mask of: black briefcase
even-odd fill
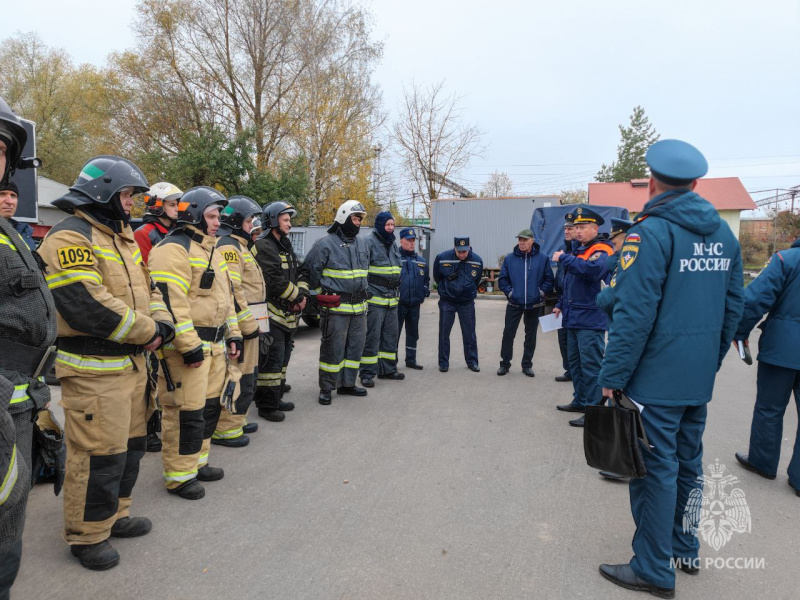
[[[630,399],[618,391],[614,391],[613,406],[599,405],[586,407],[584,431],[584,448],[587,464],[594,468],[633,478],[643,478],[647,472],[643,459],[643,451],[649,452],[650,448],[639,411]]]

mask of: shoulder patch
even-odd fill
[[[632,243],[636,244],[641,243],[641,238],[639,234],[635,233],[632,233],[628,234],[625,240],[624,244]]]
[[[595,261],[602,257],[602,256],[606,255],[606,253],[599,251],[592,253],[592,255],[587,259],[590,261]]]
[[[78,246],[65,246],[59,248],[57,252],[59,263],[62,269],[67,269],[78,266],[90,266],[94,265],[94,256],[91,249]]]
[[[620,265],[624,271],[626,270],[632,265],[636,258],[640,249],[640,245],[636,244],[627,245],[627,241],[621,250],[620,257]]]

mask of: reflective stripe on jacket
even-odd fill
[[[49,274],[45,278],[54,298],[58,312],[58,337],[90,336],[121,344],[145,345],[155,338],[157,331],[156,320],[168,322],[172,321],[159,291],[151,284],[149,272],[129,225],[116,234],[108,225],[98,222],[92,215],[78,210],[75,215],[67,218],[50,230],[39,250],[48,267]],[[101,371],[106,372],[132,369],[132,363],[120,357],[80,356],[59,351],[56,363],[59,377]]]

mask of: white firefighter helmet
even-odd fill
[[[358,200],[346,200],[338,209],[334,221],[339,224],[344,225],[349,217],[354,214],[359,215],[363,218],[365,218],[367,213],[363,205]]]

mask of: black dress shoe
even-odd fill
[[[734,454],[737,460],[744,468],[757,474],[769,480],[773,480],[777,478],[775,474],[769,474],[753,466],[748,460],[748,456],[738,452]]]
[[[224,438],[216,439],[212,437],[211,444],[234,448],[239,448],[244,447],[248,445],[250,440],[247,435],[242,434],[240,436],[232,438]]]
[[[675,597],[675,592],[674,588],[662,588],[649,583],[641,579],[634,573],[629,564],[611,565],[601,564],[599,568],[601,575],[606,579],[619,586],[630,590],[647,592],[656,597],[670,599]]]
[[[162,442],[156,433],[147,434],[146,443],[146,452],[160,452],[162,449]]]
[[[252,422],[254,423],[247,423],[243,426],[242,431],[243,429],[243,433],[248,434],[254,433],[258,431],[258,423]]]
[[[501,365],[498,369],[497,371],[497,375],[499,376],[503,376],[507,374],[509,372],[509,368]]]
[[[406,367],[409,368],[417,370],[423,370],[424,367],[420,365],[415,362],[412,362],[406,361]]]
[[[526,367],[522,369],[523,374],[524,374],[529,377],[535,377],[535,374],[531,367]]]
[[[208,465],[205,465],[199,469],[198,468],[197,479],[199,481],[217,481],[223,479],[224,475],[224,471],[222,468],[212,467]]]
[[[367,390],[356,386],[348,387],[344,386],[337,388],[337,395],[348,395],[361,397],[367,395]]]
[[[554,378],[556,382],[567,382],[572,381],[572,378],[570,374],[566,373],[565,374],[561,376],[557,376]]]
[[[290,384],[286,383],[288,384],[284,384],[283,389],[283,394],[290,393],[292,388]]]
[[[374,385],[374,381],[372,377],[364,377],[366,378],[361,378],[361,384],[366,388],[373,388],[375,384]]]
[[[557,405],[557,410],[567,412],[585,412],[585,408],[579,405],[574,403],[569,403],[571,404]]]
[[[112,526],[110,534],[112,537],[123,538],[129,538],[138,537],[148,534],[152,529],[152,523],[147,517],[124,517],[116,521]]]
[[[580,416],[582,417],[572,420],[569,421],[569,425],[575,427],[584,427],[584,422],[585,416]]]
[[[187,499],[194,500],[203,498],[205,494],[205,489],[195,478],[189,481],[184,483],[176,488],[168,489],[168,493],[177,495],[182,498]]]
[[[330,405],[332,401],[331,398],[331,392],[326,390],[321,390],[319,394],[319,404],[324,405]]]
[[[444,366],[445,367],[441,366],[439,368],[439,371],[445,373],[443,372],[448,372],[449,368],[450,367]]]
[[[87,569],[99,571],[108,569],[117,565],[120,561],[120,557],[118,553],[108,541],[106,540],[95,544],[83,545],[70,545],[71,554],[79,559],[81,565]]]
[[[618,482],[625,482],[630,479],[626,476],[611,472],[605,471],[599,471],[599,475],[603,478],[607,480]]]
[[[258,408],[258,415],[263,418],[269,421],[276,422],[282,422],[285,418],[285,414],[277,409]]]
[[[286,402],[282,400],[280,400],[278,404],[278,410],[281,411],[286,412],[294,410],[295,406],[292,402]]]
[[[480,368],[479,365],[468,365],[468,367],[471,371],[476,372],[480,372]]]
[[[800,497],[800,489],[795,488],[791,483],[792,482],[788,482],[790,487],[794,490],[797,496]]]
[[[396,372],[385,374],[379,374],[377,379],[399,381],[405,379],[405,373]]]
[[[699,559],[686,559],[674,558],[674,563],[677,564],[679,569],[683,572],[689,575],[695,575],[699,574],[700,570],[699,566]]]

